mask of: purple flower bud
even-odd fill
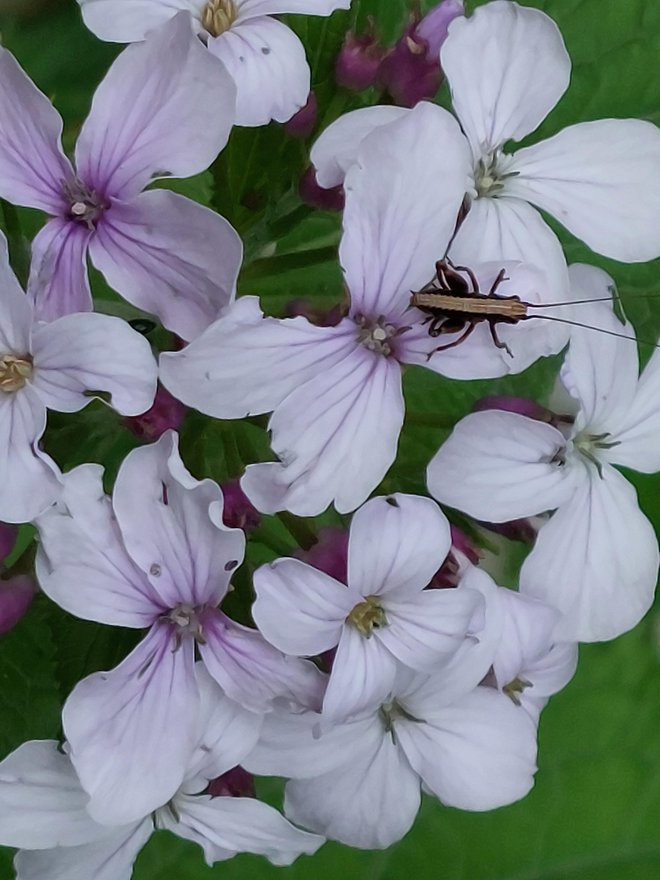
[[[187,407],[171,395],[167,389],[159,385],[154,402],[151,408],[141,415],[123,419],[123,424],[137,437],[148,440],[156,440],[169,429],[178,430],[182,424],[187,412]]]
[[[507,522],[499,523],[479,522],[483,527],[495,533],[514,541],[525,543],[533,543],[537,535],[537,529],[531,519],[524,518]]]
[[[417,25],[414,33],[415,37],[424,40],[427,45],[427,61],[438,61],[439,52],[447,36],[449,26],[454,19],[465,14],[463,0],[444,0],[429,11]]]
[[[299,559],[325,573],[339,582],[347,584],[348,576],[348,550],[349,534],[346,530],[336,527],[324,527],[318,531],[318,541],[308,551],[299,551],[295,554]]]
[[[212,797],[256,797],[256,793],[254,779],[253,775],[248,772],[241,767],[237,766],[211,781],[207,789],[207,793]]]
[[[232,528],[239,528],[247,532],[252,531],[260,525],[261,517],[259,513],[249,500],[241,488],[238,480],[232,480],[221,485],[224,499],[223,521],[226,526]]]
[[[450,527],[452,546],[448,555],[440,569],[435,574],[427,588],[432,589],[440,589],[456,587],[460,579],[461,565],[455,553],[460,553],[467,558],[470,563],[477,565],[480,559],[480,555],[477,549],[465,533],[451,523]]]
[[[19,622],[26,612],[36,592],[36,587],[32,578],[26,575],[19,575],[4,581],[0,581],[0,635],[8,632]]]
[[[299,193],[302,201],[311,206],[322,210],[335,211],[342,211],[345,204],[345,198],[344,191],[342,186],[326,189],[320,186],[317,181],[315,169],[311,165],[301,178],[299,186]]]
[[[504,395],[488,395],[475,403],[472,409],[473,412],[492,410],[497,410],[519,414],[535,420],[552,423],[556,420],[556,414],[534,401],[526,398]]]
[[[304,139],[312,133],[316,124],[318,112],[318,104],[316,96],[314,92],[310,91],[306,104],[284,124],[284,128],[287,134],[292,137]]]
[[[376,83],[381,62],[385,56],[387,51],[379,42],[376,36],[373,21],[370,17],[368,32],[359,36],[350,31],[346,35],[344,43],[337,57],[335,68],[335,76],[337,84],[352,91],[362,91],[371,87]]]
[[[0,562],[8,557],[14,547],[18,533],[18,529],[15,525],[0,523]]]

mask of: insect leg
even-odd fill
[[[471,282],[473,288],[472,293],[479,293],[480,291],[478,282],[474,273],[471,268],[464,266],[454,266],[454,269],[458,272],[465,272],[468,276]]]
[[[491,320],[488,322],[492,339],[495,345],[498,349],[505,350],[509,356],[513,358],[513,354],[507,344],[502,342],[499,338],[494,321]]]
[[[493,295],[501,284],[506,280],[509,280],[506,275],[506,270],[502,269],[493,283],[491,287],[488,295]]]
[[[468,324],[466,329],[459,338],[447,344],[438,347],[430,352],[427,356],[427,361],[437,352],[448,350],[459,345],[466,340],[473,332],[476,326],[475,321]]]

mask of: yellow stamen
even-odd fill
[[[32,358],[28,355],[21,357],[10,354],[4,354],[0,356],[0,391],[7,393],[17,391],[23,387],[32,374],[33,370]]]
[[[380,598],[376,596],[369,596],[365,600],[354,607],[347,618],[347,622],[354,626],[363,637],[370,638],[374,630],[387,625],[387,621],[385,613],[383,609],[378,603]]]
[[[204,29],[213,37],[218,37],[230,28],[236,19],[237,13],[233,0],[209,0],[202,13],[201,22]]]

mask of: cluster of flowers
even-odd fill
[[[247,850],[285,865],[331,838],[361,848],[386,848],[409,831],[424,792],[455,808],[485,811],[523,798],[534,782],[538,717],[547,702],[574,675],[578,642],[612,638],[637,624],[652,602],[658,571],[658,543],[630,485],[614,466],[660,471],[660,357],[655,353],[640,376],[634,330],[615,315],[612,282],[602,271],[585,265],[567,267],[560,243],[535,207],[548,211],[598,252],[631,263],[660,256],[660,131],[647,121],[607,120],[572,125],[552,138],[509,154],[502,147],[533,132],[569,86],[570,64],[560,33],[547,15],[506,0],[494,0],[467,17],[455,14],[439,54],[456,115],[424,100],[411,109],[379,105],[344,115],[322,133],[310,154],[320,185],[346,193],[339,257],[351,303],[333,326],[264,316],[256,297],[234,297],[243,248],[234,228],[215,213],[167,190],[143,190],[154,177],[195,175],[215,160],[234,125],[285,119],[305,103],[310,76],[299,41],[273,14],[293,12],[327,15],[349,0],[80,0],[86,22],[101,38],[129,41],[98,89],[77,143],[75,169],[60,148],[61,119],[7,51],[0,48],[0,196],[52,215],[35,240],[27,297],[0,253],[0,517],[10,523],[34,522],[38,530],[37,578],[42,591],[73,616],[148,632],[118,667],[79,681],[62,710],[66,742],[27,742],[0,763],[0,843],[21,849],[15,862],[18,880],[129,880],[135,857],[155,828],[198,842],[210,864]],[[128,454],[108,497],[100,465],[86,464],[64,474],[39,446],[49,408],[71,414],[98,396],[129,417],[152,406],[158,376],[173,398],[219,420],[267,413],[276,461],[249,465],[240,486],[259,512],[316,516],[330,506],[352,515],[350,531],[328,534],[307,554],[262,565],[254,574],[253,628],[237,623],[219,609],[245,553],[245,533],[223,522],[223,494],[217,483],[192,478],[180,456],[174,430]],[[404,416],[401,369],[413,363],[454,379],[489,378],[517,371],[568,346],[552,411],[532,401],[494,399],[460,421],[428,467],[428,497],[397,494],[368,500],[395,459]],[[538,536],[514,591],[497,586],[435,500],[491,524],[539,515]],[[92,312],[86,253],[112,288],[188,343],[156,360],[146,339],[121,320]],[[286,777],[285,816],[253,797],[251,773]],[[411,290],[444,295],[445,312],[411,307]],[[510,321],[497,305],[522,301],[530,314]],[[468,300],[487,304],[478,321],[465,307]],[[603,332],[573,325],[585,319]]]

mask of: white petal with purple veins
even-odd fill
[[[87,251],[93,232],[85,226],[63,218],[54,218],[47,222],[32,242],[32,260],[27,292],[34,304],[36,319],[50,321],[67,314],[90,311],[92,307],[92,302],[87,270]]]

